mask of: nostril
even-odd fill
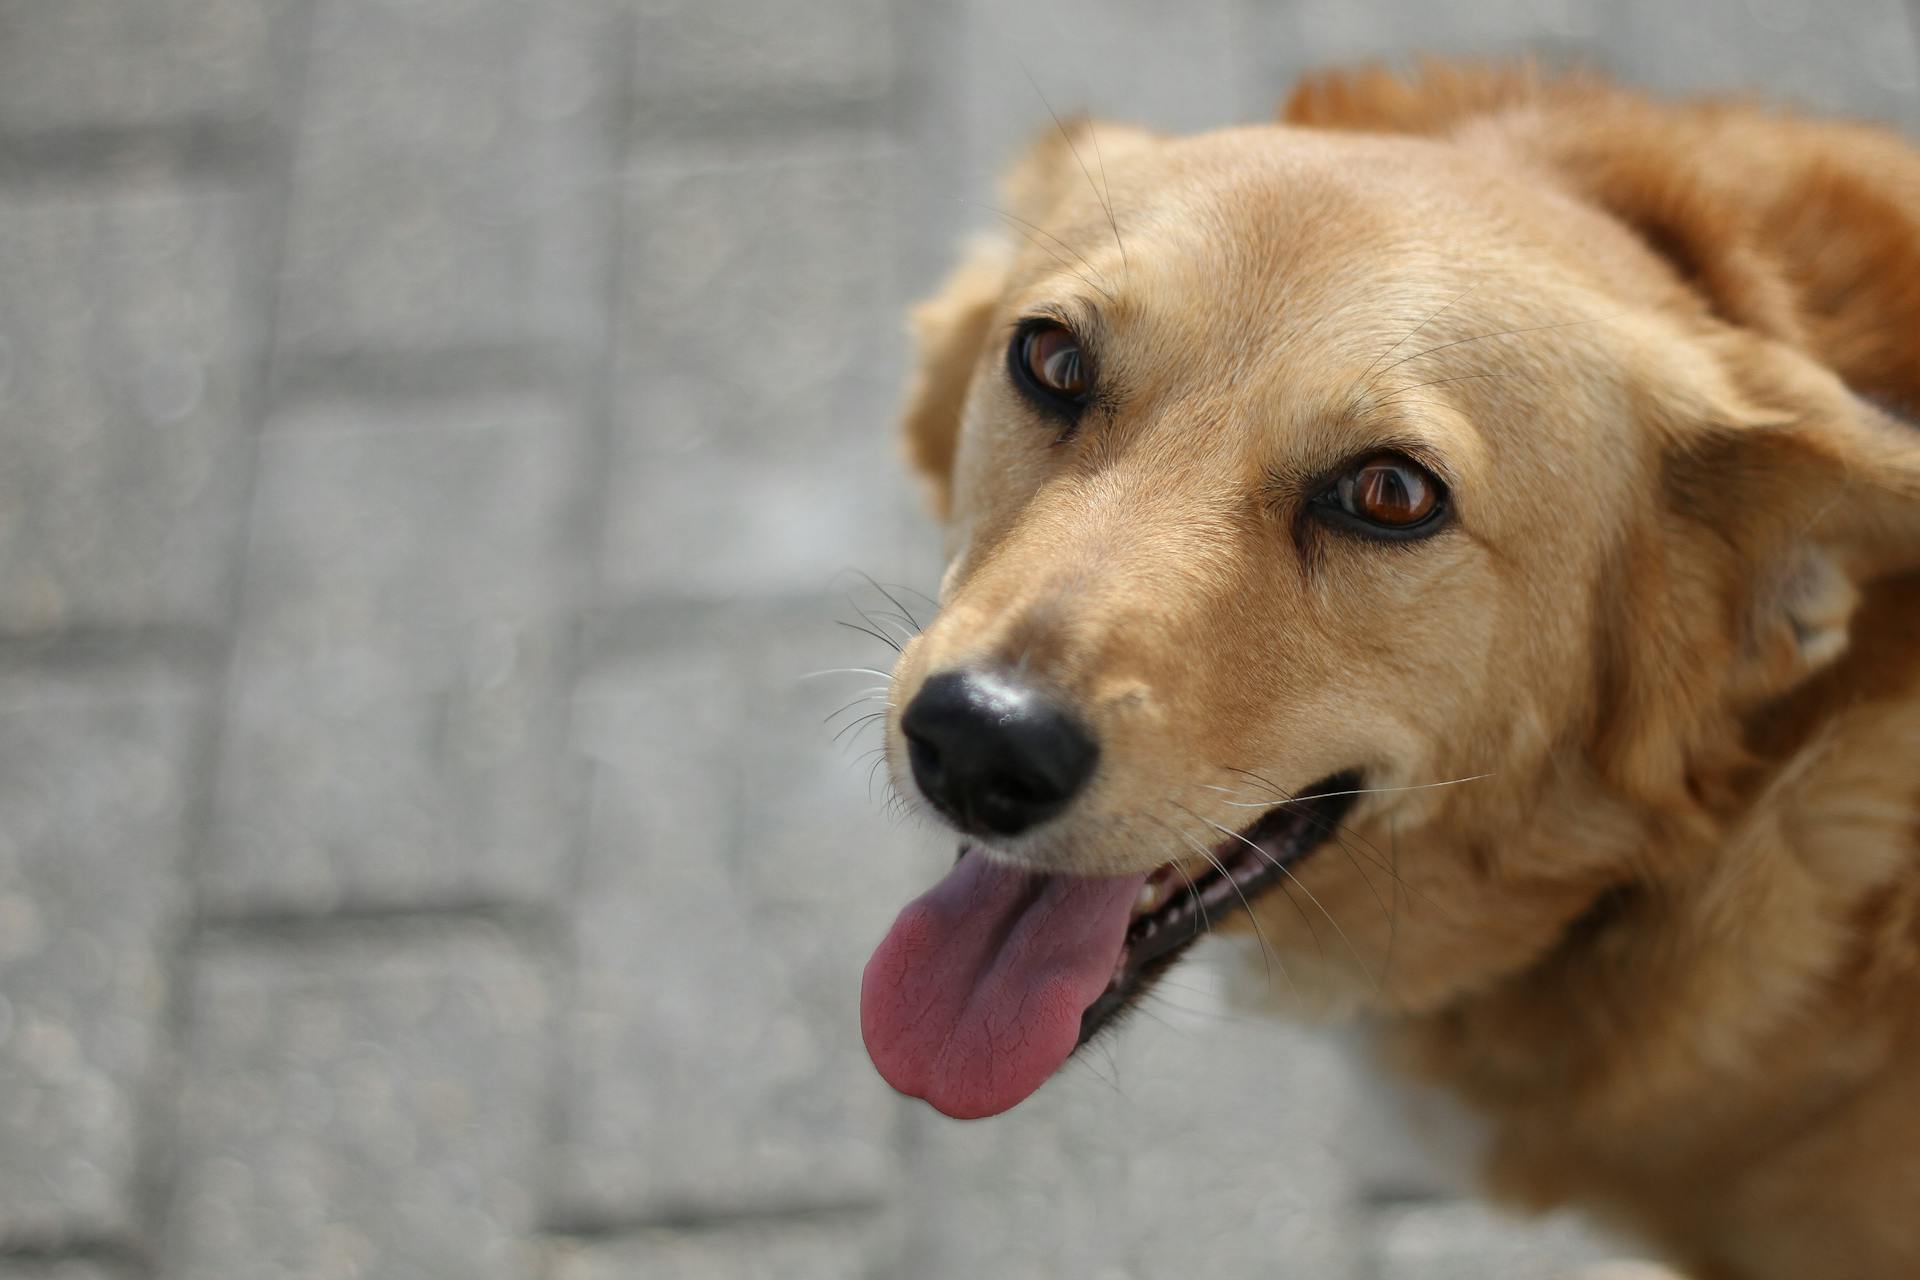
[[[1058,701],[1037,688],[992,672],[945,672],[930,678],[906,709],[901,724],[916,782],[930,801],[964,830],[1014,835],[1058,814],[1086,784],[1098,760],[1097,744],[1080,722]]]
[[[910,763],[916,778],[924,786],[942,784],[944,777],[939,748],[929,739],[903,723],[902,732],[906,739]]]

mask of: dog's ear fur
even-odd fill
[[[1920,181],[1909,147],[1894,135],[1863,126],[1800,121],[1739,100],[1657,103],[1579,70],[1548,73],[1532,62],[1509,65],[1426,61],[1408,75],[1377,67],[1321,74],[1299,84],[1283,108],[1283,119],[1293,124],[1444,137],[1472,134],[1525,157],[1567,189],[1633,230],[1714,318],[1815,353],[1861,394],[1920,411],[1920,364],[1912,335],[1920,333],[1920,219],[1887,193],[1893,180]],[[1705,163],[1736,152],[1723,133],[1766,143],[1758,171],[1743,162]]]
[[[1045,223],[1068,184],[1093,181],[1093,164],[1103,168],[1115,156],[1154,139],[1145,131],[1075,118],[1048,130],[1033,142],[1001,180],[1004,227],[999,235],[979,237],[968,245],[960,262],[933,294],[914,308],[909,317],[916,362],[901,415],[908,459],[928,487],[935,513],[944,518],[950,509],[952,470],[966,395],[1023,234],[1038,243],[1049,257],[1058,258],[1065,248]],[[1108,198],[1105,188],[1095,188],[1103,201]]]
[[[1730,330],[1708,344],[1727,380],[1719,386],[1698,387],[1653,409],[1660,446],[1660,482],[1648,499],[1653,508],[1631,534],[1611,587],[1621,606],[1612,612],[1602,646],[1606,704],[1598,757],[1616,783],[1679,808],[1679,791],[1708,794],[1718,768],[1737,769],[1745,756],[1732,732],[1745,713],[1791,693],[1845,654],[1862,588],[1881,578],[1920,571],[1920,432],[1855,395],[1829,371],[1790,345]]]
[[[1413,72],[1404,74],[1380,65],[1319,72],[1300,80],[1283,104],[1279,116],[1284,123],[1315,127],[1439,136],[1450,131],[1462,120],[1537,101],[1552,86],[1568,86],[1569,78],[1551,77],[1533,60],[1510,63],[1455,62],[1423,57]]]
[[[926,485],[934,512],[943,519],[949,514],[953,465],[967,388],[982,350],[996,305],[1003,291],[1013,250],[1006,241],[982,239],[969,246],[961,261],[932,296],[915,306],[909,316],[916,361],[902,412],[902,426],[907,459]]]

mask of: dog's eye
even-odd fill
[[[1017,384],[1044,407],[1057,412],[1075,413],[1084,404],[1091,387],[1089,363],[1079,341],[1069,329],[1049,319],[1024,324],[1015,334],[1009,353],[1011,365]]]
[[[1368,456],[1342,474],[1320,499],[1322,506],[1347,517],[1367,531],[1399,536],[1423,530],[1436,521],[1444,506],[1444,490],[1439,480],[1419,464],[1398,453],[1385,452]]]

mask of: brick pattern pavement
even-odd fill
[[[0,0],[0,1280],[277,1277],[1312,1277],[1316,1280],[1547,1274],[1596,1247],[1571,1224],[1514,1225],[1446,1195],[1405,1154],[1335,1046],[1224,1013],[1213,975],[1189,965],[1152,1011],[1002,1124],[955,1126],[893,1098],[865,1066],[852,1008],[865,947],[944,856],[938,837],[888,822],[864,781],[868,731],[834,742],[820,720],[868,681],[798,676],[887,656],[842,628],[853,569],[930,589],[939,555],[889,444],[905,352],[898,316],[968,229],[991,224],[992,173],[1053,103],[1176,130],[1262,117],[1302,68],[1417,49],[1576,55],[1667,87],[1751,87],[1920,126],[1915,13],[1897,0],[1499,1],[1461,5],[1323,0],[910,5],[904,0],[465,0]]]

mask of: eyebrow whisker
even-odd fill
[[[1097,128],[1091,120],[1088,120],[1088,134],[1096,152],[1096,159],[1099,166],[1101,183],[1104,190],[1104,197],[1116,243],[1121,255],[1124,274],[1130,275],[1130,262],[1118,229],[1111,198],[1111,189],[1104,163],[1104,156],[1098,140]]]
[[[1515,376],[1507,372],[1480,372],[1433,380],[1411,385],[1379,398],[1376,403],[1385,404],[1408,392],[1432,386],[1471,380]]]
[[[1379,364],[1443,314],[1476,290],[1480,286],[1478,281],[1455,296],[1430,314],[1374,360],[1362,374],[1362,391],[1373,386],[1372,374]],[[1389,370],[1402,362],[1396,362]]]
[[[1101,191],[1065,125],[1024,61],[1016,59],[1033,89],[1040,98],[1087,180],[1093,193],[1105,212],[1124,263],[1126,259],[1126,252],[1118,230],[1117,219],[1110,201]]]
[[[1078,250],[1053,233],[1007,211],[977,202],[965,201],[978,207],[983,208],[1015,224],[1027,237],[1029,241],[1046,252],[1063,268],[1111,302],[1116,301],[1116,296],[1112,289],[1095,281],[1037,237],[1044,236],[1076,256],[1088,271],[1097,272],[1097,268]]]
[[[1368,380],[1364,389],[1370,389],[1378,379],[1403,364],[1457,346],[1499,337],[1522,335],[1595,323],[1612,318],[1611,316],[1595,316],[1577,320],[1508,329],[1475,335],[1446,342],[1409,355],[1380,370],[1378,375]]]

